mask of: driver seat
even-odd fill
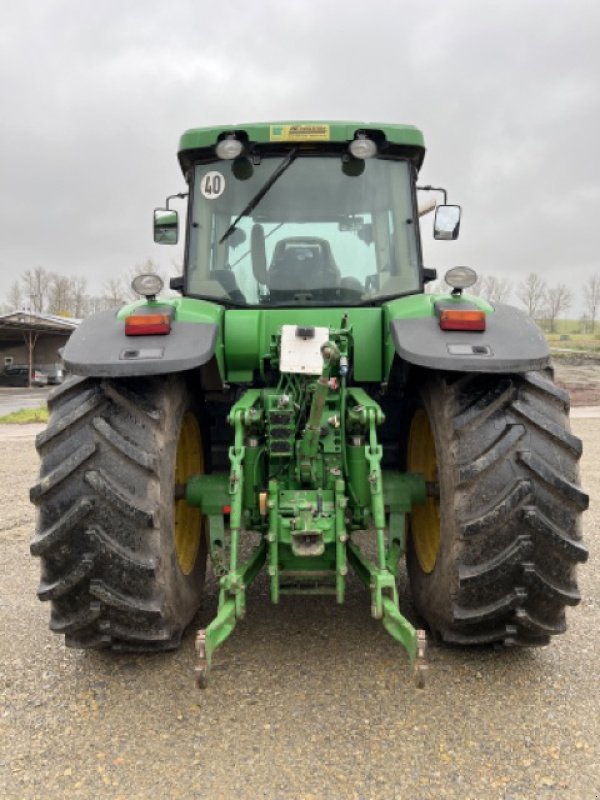
[[[328,240],[316,237],[290,237],[277,242],[267,278],[270,294],[276,298],[281,293],[312,292],[319,298],[331,291],[337,289],[340,284],[340,272],[336,264]]]

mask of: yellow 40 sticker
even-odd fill
[[[330,141],[330,126],[323,124],[305,124],[301,125],[270,125],[270,141]]]

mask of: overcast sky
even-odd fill
[[[595,0],[500,0],[447,0],[408,2],[368,0],[304,0],[300,2],[173,0],[169,3],[104,0],[24,0],[3,3],[0,30],[0,220],[0,303],[11,283],[31,267],[87,277],[89,290],[98,294],[107,278],[123,275],[134,265],[151,257],[167,269],[176,254],[173,249],[152,244],[151,213],[168,195],[185,189],[175,158],[179,136],[188,127],[259,120],[340,119],[410,123],[423,129],[428,150],[420,182],[447,186],[450,201],[463,205],[461,236],[456,243],[432,243],[431,216],[424,218],[425,265],[442,270],[457,263],[519,282],[529,270],[541,273],[551,284],[562,280],[575,288],[600,268],[596,224],[600,214],[600,4]]]

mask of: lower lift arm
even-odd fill
[[[230,475],[205,475],[191,478],[184,489],[187,502],[200,507],[207,522],[210,557],[220,585],[218,613],[205,630],[199,631],[196,644],[198,655],[197,684],[204,688],[214,651],[230,636],[238,620],[245,616],[246,590],[267,561],[272,602],[278,603],[283,579],[293,577],[299,584],[294,591],[286,587],[286,593],[334,593],[338,603],[343,603],[348,562],[371,593],[372,617],[381,620],[389,634],[403,645],[413,665],[418,685],[423,685],[426,641],[424,631],[417,631],[400,612],[396,580],[398,561],[405,549],[405,516],[415,504],[425,500],[426,486],[423,476],[381,472],[382,446],[378,443],[376,427],[384,421],[381,408],[363,389],[347,387],[332,376],[341,356],[336,342],[328,341],[322,348],[323,372],[313,385],[310,409],[302,437],[295,442],[298,472],[280,471],[268,481],[268,490],[260,500],[256,472],[257,442],[265,433],[266,396],[261,390],[249,389],[231,410],[230,421],[234,428],[234,443],[229,452]],[[350,538],[349,527],[354,512],[362,522],[358,527],[373,526],[376,538],[376,559],[373,563]],[[323,439],[328,403],[344,414],[339,445],[343,452],[335,462],[335,447],[328,452]],[[244,562],[238,565],[238,547],[244,514],[247,525],[262,534],[261,542]],[[347,434],[363,443],[354,447],[351,460],[345,451]],[[225,551],[225,509],[229,511],[229,550]],[[325,579],[322,589],[308,584]],[[289,482],[294,473],[300,483]]]

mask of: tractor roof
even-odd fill
[[[383,123],[326,121],[308,122],[295,122],[285,121],[215,126],[187,130],[180,138],[178,155],[181,166],[185,173],[194,161],[210,159],[214,158],[214,147],[219,140],[231,134],[250,143],[264,146],[268,149],[281,151],[282,146],[293,144],[314,151],[316,145],[319,150],[326,149],[329,142],[333,147],[346,146],[361,131],[377,140],[386,142],[390,154],[402,155],[410,159],[418,169],[421,166],[425,152],[423,133],[415,126]]]

